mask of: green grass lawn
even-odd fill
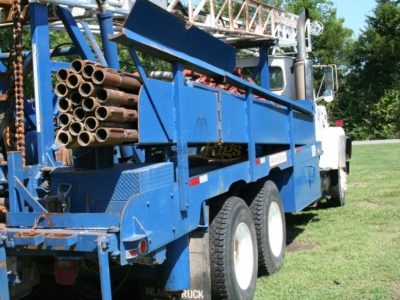
[[[383,144],[381,145],[361,145],[353,146],[353,154],[346,198],[346,206],[341,208],[319,209],[311,209],[295,215],[287,215],[288,245],[284,267],[278,273],[270,277],[262,277],[258,279],[255,299],[394,299],[400,299],[400,144]]]

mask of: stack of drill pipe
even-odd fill
[[[142,83],[138,77],[128,73],[120,72],[90,61],[77,59],[72,62],[70,69],[60,69],[56,75],[57,82],[55,86],[55,93],[59,97],[58,106],[59,113],[57,121],[60,128],[57,133],[56,139],[58,143],[68,148],[117,145],[136,142],[138,138],[137,124],[138,120],[137,106],[138,102],[138,93]]]

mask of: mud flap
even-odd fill
[[[182,292],[182,300],[207,299],[211,299],[211,291],[210,268],[209,236],[209,233],[201,230],[194,232],[190,234],[190,262],[191,284],[191,288]]]
[[[183,291],[181,300],[211,299],[210,263],[209,246],[209,234],[203,230],[199,230],[191,233],[190,236],[190,245],[189,243],[190,259],[191,288]],[[155,281],[142,281],[140,294],[142,300],[167,300],[171,299],[169,294],[163,290]]]

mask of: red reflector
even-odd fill
[[[190,179],[189,182],[189,186],[192,186],[204,183],[208,181],[208,175],[206,174]]]
[[[200,184],[200,177],[195,177],[197,178],[193,178],[189,180],[189,186],[192,186]]]
[[[142,255],[147,253],[148,247],[147,240],[143,239],[139,242],[138,249],[140,254]]]
[[[77,265],[76,261],[64,260],[56,260],[54,263],[54,274],[55,280],[58,284],[63,285],[72,285],[74,284],[78,274]]]
[[[301,148],[299,147],[295,149],[296,154],[297,153],[300,153],[301,152]]]

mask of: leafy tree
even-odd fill
[[[313,38],[313,58],[318,63],[330,63],[340,65],[344,65],[347,61],[347,53],[352,42],[351,38],[352,34],[352,30],[344,27],[344,18],[337,18],[336,10],[333,1],[327,0],[284,0],[284,6],[287,10],[296,14],[300,14],[306,8],[309,10],[311,21],[319,21],[323,23],[324,27],[324,31],[322,35]]]
[[[389,89],[391,90],[386,90],[384,95],[379,98],[378,102],[373,105],[373,109],[371,111],[371,119],[375,121],[373,125],[370,127],[374,129],[374,138],[396,138],[400,136],[400,89]]]
[[[393,117],[393,113],[399,105],[398,96],[400,92],[399,80],[400,76],[400,61],[398,57],[398,50],[400,46],[400,2],[391,0],[377,0],[377,5],[373,14],[367,18],[367,26],[354,44],[349,56],[350,70],[344,81],[344,87],[339,96],[338,112],[344,113],[347,120],[349,132],[354,138],[364,139],[400,137],[397,117]]]

